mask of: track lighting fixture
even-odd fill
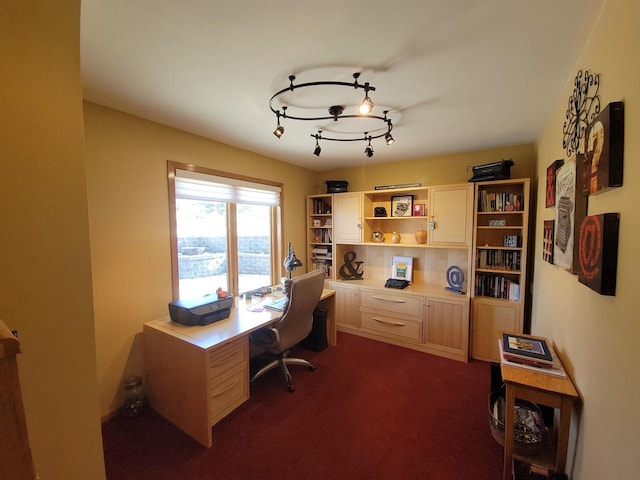
[[[276,112],[277,120],[277,126],[273,133],[277,138],[279,138],[283,135],[285,130],[283,129],[285,128],[280,125],[280,118],[281,114],[279,110]],[[281,115],[286,118],[286,106],[283,106],[283,111],[285,112]]]
[[[372,149],[371,142],[371,137],[368,137],[368,144],[364,151],[365,155],[369,158],[371,158],[374,154],[373,147]],[[367,134],[365,131],[365,139]]]
[[[321,137],[321,131],[318,131],[318,135],[316,137],[316,143],[314,151],[314,155],[319,157],[321,152],[321,147],[320,147],[318,142]]]
[[[316,134],[310,134],[317,140],[313,155],[320,156],[321,148],[319,144],[320,140],[344,142],[363,141],[368,142],[365,153],[368,157],[373,157],[373,149],[371,145],[371,140],[384,137],[388,146],[395,142],[390,132],[393,128],[391,119],[387,118],[388,110],[383,111],[384,117],[373,113],[374,103],[370,97],[370,92],[377,90],[367,82],[361,85],[358,81],[361,73],[357,72],[353,75],[354,82],[330,81],[319,81],[294,84],[296,77],[293,75],[289,76],[289,85],[274,94],[271,98],[269,103],[271,111],[276,115],[277,126],[273,133],[278,139],[284,134],[284,128],[280,123],[280,119],[312,121],[321,126],[323,122],[336,122],[343,119],[348,119],[352,122],[366,122],[367,130],[364,134],[353,133],[353,128],[347,133],[342,133],[336,128],[331,128],[328,123],[326,129],[331,132],[331,136],[322,136],[320,131]],[[353,101],[357,113],[352,114],[344,113],[348,105],[341,105],[333,101],[329,101],[325,104],[330,106],[310,106],[306,103],[291,99],[298,89],[323,86],[324,90],[317,89],[318,92],[326,91],[326,87],[345,87],[364,90],[364,99],[359,103]],[[383,122],[379,128],[371,129],[372,122]],[[317,113],[319,109],[328,112],[328,114]],[[293,114],[287,112],[288,107],[293,110]],[[291,105],[284,105],[285,101],[289,101]],[[295,104],[304,106],[290,106]]]

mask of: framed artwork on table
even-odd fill
[[[391,217],[411,217],[413,213],[413,195],[404,195],[400,196],[391,196]]]
[[[395,279],[406,280],[410,282],[412,281],[412,269],[413,257],[406,257],[394,256],[392,262],[392,273],[391,278]]]

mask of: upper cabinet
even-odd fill
[[[364,222],[364,242],[382,245],[398,245],[416,247],[436,247],[467,248],[471,245],[472,220],[473,187],[470,183],[437,187],[424,187],[363,192]]]
[[[334,231],[336,243],[361,243],[363,230],[362,221],[362,195],[359,191],[352,193],[344,193],[334,194],[333,203],[334,201]]]
[[[437,187],[432,187],[430,191],[429,232],[429,244],[433,246],[467,247],[471,244],[472,230],[473,185],[465,184]]]

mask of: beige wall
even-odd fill
[[[314,172],[209,140],[90,103],[85,103],[84,107],[92,262],[97,346],[98,381],[100,393],[100,409],[103,416],[118,409],[122,379],[131,374],[143,374],[141,335],[143,323],[169,314],[166,306],[171,300],[171,264],[169,244],[169,214],[167,180],[167,160],[193,164],[214,169],[284,183],[284,241],[291,241],[301,254],[305,251],[305,196],[313,190],[317,180]]]
[[[82,117],[82,104],[79,61],[80,1],[53,2],[44,0],[4,0],[0,9],[0,107],[0,184],[0,247],[2,262],[0,273],[0,316],[10,328],[18,330],[23,352],[19,357],[19,371],[35,468],[41,479],[52,480],[80,480],[105,478],[98,404],[88,216]]]
[[[637,284],[640,260],[637,249],[640,231],[640,211],[637,204],[640,187],[640,97],[638,88],[640,39],[637,23],[640,18],[640,4],[634,0],[609,0],[575,70],[588,69],[601,75],[600,93],[603,107],[609,102],[624,100],[625,107],[624,186],[589,198],[589,214],[616,212],[621,214],[616,297],[601,296],[578,282],[577,277],[542,261],[542,234],[536,237],[533,315],[532,332],[553,338],[566,361],[583,399],[582,414],[574,429],[574,438],[577,431],[577,451],[573,473],[573,479],[592,480],[637,478],[640,467],[638,448],[640,437],[640,417],[634,413],[640,403],[640,375],[637,363],[639,357],[640,317],[638,310]],[[562,129],[567,101],[572,89],[572,76],[563,92],[539,142],[538,175],[537,231],[542,232],[542,221],[555,218],[553,209],[544,207],[544,191],[546,168],[553,160],[567,157],[562,148]]]
[[[535,172],[536,151],[534,144],[525,144],[452,154],[388,163],[377,164],[369,162],[364,156],[361,166],[321,172],[316,193],[322,193],[326,192],[325,180],[348,180],[348,191],[361,191],[372,190],[375,186],[411,183],[420,183],[425,186],[462,183],[467,181],[472,175],[471,170],[467,171],[467,167],[499,161],[505,159],[512,159],[515,165],[511,170],[511,178],[529,178],[534,176]]]

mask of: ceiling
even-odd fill
[[[81,58],[84,99],[247,150],[318,171],[341,167],[419,158],[455,152],[535,142],[566,84],[576,75],[578,61],[604,0],[290,0],[81,0]],[[303,121],[280,119],[286,133],[279,139],[272,134],[277,121],[268,104],[273,94],[289,85],[288,76],[296,75],[295,84],[318,81],[352,82],[354,72],[361,72],[359,83],[369,82],[376,90],[370,93],[378,116],[385,109],[393,123],[394,145],[387,146],[382,138],[372,141],[373,157],[365,157],[366,142],[320,142],[321,156],[313,156],[316,131],[328,133],[375,131],[385,126],[371,120]],[[349,114],[364,97],[364,90],[344,87],[320,87],[287,93],[289,111],[326,113],[330,105],[342,105]]]

